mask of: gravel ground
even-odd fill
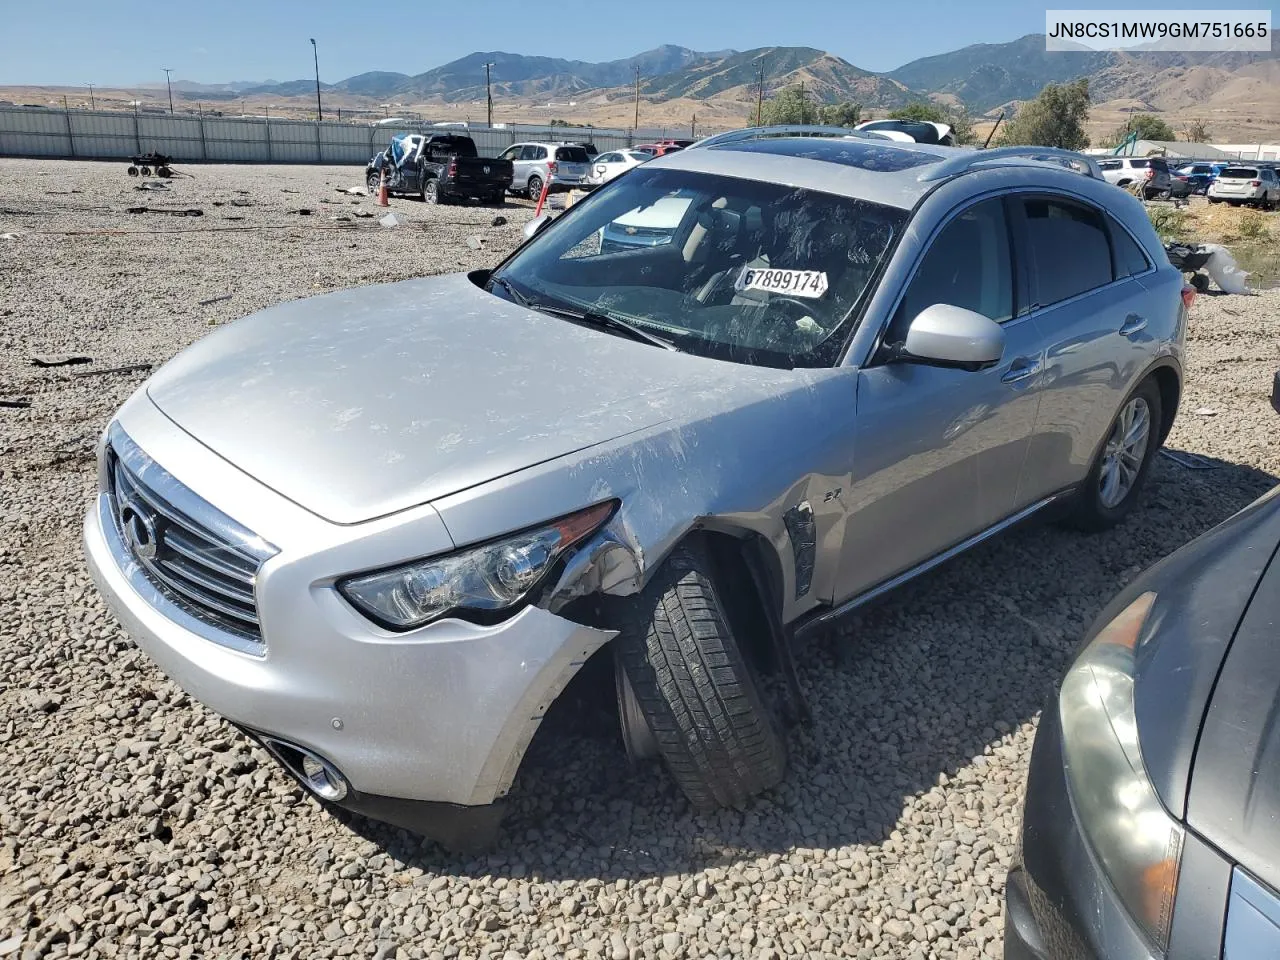
[[[373,205],[334,192],[361,179],[355,168],[195,167],[167,193],[136,192],[121,165],[0,160],[0,232],[18,235],[0,242],[0,398],[27,397],[31,407],[0,412],[0,956],[662,958],[705,956],[999,957],[1003,878],[1015,845],[1022,784],[1038,711],[1081,632],[1113,593],[1142,568],[1254,499],[1280,475],[1280,423],[1267,400],[1276,367],[1279,291],[1256,297],[1201,296],[1193,311],[1187,396],[1169,446],[1212,458],[1214,469],[1194,472],[1161,457],[1152,474],[1145,507],[1121,529],[1092,538],[1034,525],[981,548],[860,614],[804,651],[799,676],[816,713],[813,728],[792,732],[792,767],[785,784],[743,810],[696,817],[658,767],[628,771],[605,699],[586,696],[541,733],[517,780],[500,850],[486,858],[454,858],[395,829],[327,816],[258,750],[162,676],[115,625],[91,585],[80,554],[79,524],[94,485],[92,445],[114,409],[144,380],[145,372],[75,376],[129,363],[161,362],[214,326],[278,301],[336,288],[489,264],[517,241],[529,207],[508,203],[509,226],[490,227],[495,210],[391,201],[411,222],[389,231],[368,220],[332,221]],[[90,366],[38,369],[30,355],[87,353]],[[201,219],[123,212],[140,204],[204,208]]]

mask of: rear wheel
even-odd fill
[[[422,186],[421,190],[422,200],[428,204],[438,204],[441,200],[439,189],[439,185],[437,180],[433,178],[425,181]]]
[[[1154,379],[1147,378],[1131,393],[1119,410],[1086,480],[1076,495],[1074,509],[1069,519],[1072,525],[1087,531],[1102,531],[1120,522],[1134,509],[1159,444],[1162,420],[1161,394]]]
[[[647,743],[664,759],[671,775],[691,803],[702,809],[739,804],[780,782],[786,767],[786,748],[773,716],[733,634],[724,599],[716,587],[710,557],[697,543],[679,546],[641,594],[615,644],[615,655],[620,659],[619,696],[624,736],[633,755],[647,752],[639,746]]]
[[[536,201],[540,198],[543,187],[543,182],[541,178],[537,176],[532,176],[528,179],[527,190],[530,199]]]

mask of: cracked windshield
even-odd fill
[[[906,216],[901,211],[865,201],[781,185],[682,171],[634,171],[614,188],[586,200],[495,276],[494,289],[532,306],[609,315],[670,341],[680,349],[743,362],[773,365],[809,365],[825,359],[844,339],[834,335],[850,322]]]

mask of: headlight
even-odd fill
[[[617,501],[607,501],[534,529],[515,534],[447,556],[423,560],[387,570],[352,577],[337,583],[342,595],[369,618],[388,629],[407,630],[451,614],[479,620],[492,619],[525,600],[569,549],[596,531],[608,519]]]
[[[1157,595],[1148,591],[1136,599],[1098,634],[1070,669],[1062,685],[1059,702],[1067,780],[1083,832],[1121,901],[1162,952],[1167,946],[1184,834],[1181,825],[1166,813],[1146,773],[1141,754],[1134,707],[1135,643]]]

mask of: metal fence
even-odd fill
[[[0,156],[41,158],[121,159],[152,152],[168,155],[176,162],[363,164],[397,132],[464,133],[473,138],[481,155],[495,156],[511,144],[526,140],[589,140],[603,151],[623,148],[662,137],[667,131],[561,127],[531,125],[444,127],[411,122],[402,126],[243,117],[192,116],[0,106]]]

